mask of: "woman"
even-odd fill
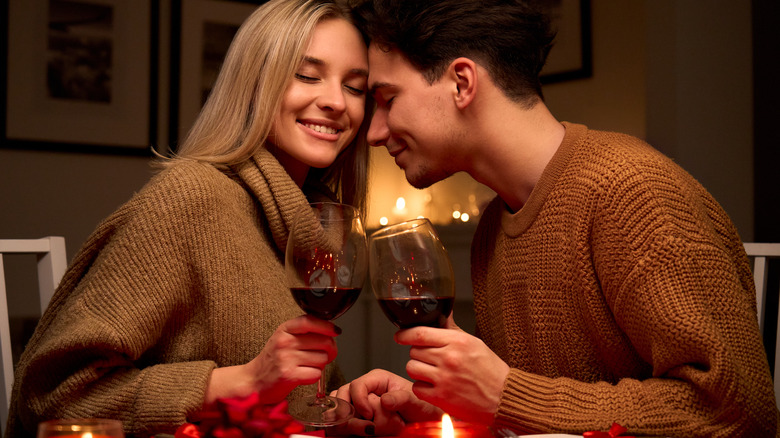
[[[256,391],[269,404],[302,393],[295,387],[316,382],[323,371],[335,383],[332,367],[324,368],[337,356],[334,338],[339,331],[332,323],[303,316],[285,284],[283,258],[287,235],[295,210],[313,199],[329,198],[365,208],[367,156],[363,123],[366,103],[367,59],[365,41],[334,0],[273,0],[258,8],[238,30],[212,94],[176,156],[160,163],[165,168],[136,195],[100,225],[75,258],[21,358],[16,376],[7,436],[33,435],[38,421],[68,417],[105,417],[122,419],[126,434],[144,436],[173,430],[221,397],[244,396]]]

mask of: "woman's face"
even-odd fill
[[[310,167],[323,168],[332,164],[338,155],[354,138],[363,120],[368,71],[367,49],[357,29],[345,19],[325,19],[316,25],[302,63],[284,94],[280,110],[273,123],[269,141],[277,147],[271,149],[287,171],[300,186],[303,182]]]

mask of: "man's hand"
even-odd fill
[[[385,370],[375,369],[344,386],[332,394],[342,399],[352,402],[356,410],[356,416],[344,425],[337,426],[328,434],[347,435],[376,435],[381,436],[398,435],[406,423],[412,422],[436,420],[440,419],[443,412],[434,406],[418,399],[412,392],[412,382]]]
[[[461,330],[450,317],[445,329],[425,327],[417,327],[399,331],[395,336],[396,343],[410,346],[410,360],[407,364],[406,371],[415,382],[412,388],[415,395],[420,399],[435,405],[457,418],[464,420],[485,424],[491,424],[498,407],[505,380],[510,370],[509,366],[494,353],[479,339]]]

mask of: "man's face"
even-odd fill
[[[453,121],[452,89],[456,86],[443,79],[430,85],[418,70],[397,50],[384,51],[372,43],[369,48],[369,87],[376,101],[376,109],[372,118],[367,138],[371,146],[385,146],[397,165],[404,170],[408,182],[416,188],[425,188],[449,176],[459,170],[457,166],[458,157],[453,152],[457,144]]]

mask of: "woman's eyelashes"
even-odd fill
[[[356,86],[347,84],[343,85],[351,92],[356,95],[361,96],[365,94],[366,94],[366,87],[364,86]]]
[[[365,84],[356,84],[346,83],[342,85],[352,94],[357,96],[361,96],[365,94],[367,90]],[[318,77],[306,75],[307,74],[296,73],[295,78],[305,83],[316,83],[322,80]]]
[[[318,78],[313,77],[304,75],[299,73],[295,74],[296,79],[306,82],[312,83],[318,81]]]

